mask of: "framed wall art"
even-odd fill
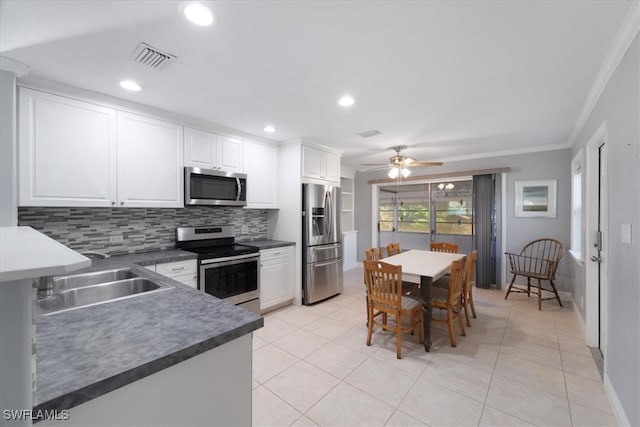
[[[516,188],[515,201],[515,217],[522,217],[556,218],[556,212],[557,186],[557,180],[553,179],[547,180],[538,180],[516,181],[515,184]]]

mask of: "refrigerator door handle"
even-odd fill
[[[318,251],[329,250],[334,249],[338,247],[340,247],[343,245],[340,243],[333,243],[335,244],[325,245],[324,245],[320,247],[313,247],[313,251],[315,252]]]
[[[342,261],[341,257],[340,259],[337,259],[326,262],[320,263],[314,263],[313,266],[315,268],[323,267],[334,264],[343,262]]]

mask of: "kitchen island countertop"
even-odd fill
[[[93,266],[80,272],[96,271],[127,266],[139,275],[172,287],[167,290],[45,316],[37,315],[36,330],[37,370],[34,409],[59,410],[71,408],[245,335],[263,326],[262,317],[182,284],[148,269],[144,265],[197,258],[195,254],[179,250],[162,251],[116,256],[105,259],[93,260]]]

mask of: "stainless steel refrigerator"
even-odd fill
[[[303,264],[302,278],[303,282],[303,304],[308,305],[325,299],[343,292],[343,257],[341,215],[341,195],[340,188],[335,186],[314,184],[302,184]]]

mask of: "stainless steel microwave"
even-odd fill
[[[247,175],[238,173],[229,172],[191,167],[185,167],[185,175],[184,180],[185,184],[184,199],[185,206],[192,205],[237,206],[246,206],[246,181]]]

